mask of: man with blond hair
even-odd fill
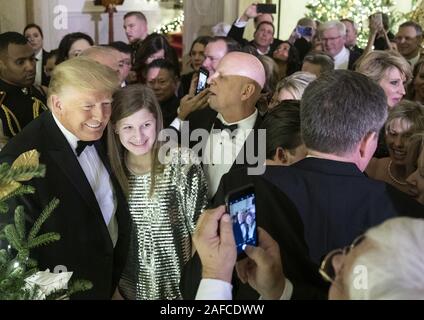
[[[38,218],[41,212],[53,198],[59,199],[60,204],[53,214],[43,225],[41,233],[58,232],[61,236],[60,241],[33,251],[31,256],[38,261],[39,269],[62,270],[73,272],[74,279],[85,279],[92,282],[93,288],[74,297],[80,299],[110,299],[115,290],[126,259],[129,241],[129,216],[124,196],[115,178],[110,172],[108,159],[100,140],[111,115],[112,94],[119,86],[117,73],[105,66],[84,57],[78,57],[64,62],[57,66],[53,72],[49,88],[48,105],[51,112],[46,112],[28,125],[22,132],[12,139],[0,154],[0,162],[13,162],[21,153],[35,149],[40,153],[40,163],[45,164],[47,169],[45,178],[33,180],[29,182],[36,190],[34,195],[21,197],[16,204],[11,204],[10,209],[14,211],[15,205],[23,205],[27,216],[28,228]],[[6,216],[2,215],[2,219],[10,218],[14,215]]]

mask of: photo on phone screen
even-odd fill
[[[244,250],[246,245],[257,246],[257,236],[256,213],[256,199],[253,185],[249,185],[247,186],[232,192],[227,196],[226,202],[228,211],[232,220],[235,240],[239,257],[244,255]]]
[[[275,14],[276,12],[276,4],[257,4],[257,13],[262,13]]]
[[[207,81],[209,74],[208,70],[204,69],[205,68],[200,68],[199,73],[199,77],[198,82],[196,88],[196,95],[205,89],[207,84]]]
[[[297,33],[298,33],[302,36],[310,36],[308,37],[312,36],[312,28],[310,27],[301,26],[297,26]]]

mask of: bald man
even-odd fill
[[[125,80],[125,77],[121,70],[119,66],[119,62],[121,58],[120,52],[116,49],[112,47],[106,46],[93,46],[83,51],[81,55],[96,61],[101,64],[107,66],[116,72],[118,75],[119,80],[122,86]]]
[[[218,187],[221,177],[231,169],[250,165],[261,170],[257,165],[265,162],[265,150],[259,150],[257,129],[261,121],[256,105],[265,82],[265,72],[261,62],[252,55],[240,52],[230,52],[220,61],[214,74],[208,79],[210,96],[209,101],[210,108],[202,109],[191,114],[188,118],[191,134],[197,129],[205,129],[209,134],[203,143],[205,144],[199,155],[202,160],[209,187],[209,198],[212,199]],[[190,146],[194,148],[196,141],[192,141]],[[259,145],[264,148],[264,143]]]

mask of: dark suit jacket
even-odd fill
[[[233,24],[227,36],[232,38],[238,42],[239,42],[242,47],[249,45],[255,46],[253,42],[254,41],[249,41],[243,38],[245,28],[241,28],[237,27]],[[282,42],[279,38],[274,38],[273,42],[271,43],[269,52],[266,54],[272,58],[272,54],[281,43]]]
[[[348,66],[348,70],[354,70],[356,66],[355,65],[356,61],[358,60],[361,55],[361,53],[357,51],[355,51],[349,50],[350,53],[349,58]]]
[[[303,234],[303,224],[292,201],[276,187],[260,176],[247,175],[247,168],[240,169],[231,171],[222,178],[221,183],[214,200],[213,207],[224,204],[225,197],[228,192],[250,183],[255,184],[256,202],[256,213],[257,225],[267,231],[279,244],[284,273],[293,284],[294,289],[292,299],[327,299],[328,284],[323,281],[318,273],[318,265],[311,262]],[[197,253],[186,266],[181,282],[182,291],[185,299],[194,299],[201,277],[201,264]],[[233,299],[258,299],[258,293],[248,286],[242,284],[234,272],[233,279]]]
[[[386,183],[366,177],[354,164],[315,158],[307,158],[287,167],[268,167],[263,177],[287,195],[290,200],[294,203],[303,221],[306,241],[313,261],[319,262],[323,256],[332,250],[348,245],[358,236],[371,227],[377,225],[390,218],[399,215],[418,217],[424,217],[424,207],[414,200]],[[231,174],[224,179],[232,179]]]
[[[28,182],[36,188],[35,194],[25,196],[17,201],[19,205],[24,205],[29,228],[54,196],[60,200],[60,204],[43,226],[40,233],[57,232],[62,236],[60,240],[32,251],[31,256],[37,259],[41,270],[48,268],[53,271],[56,266],[61,265],[66,267],[68,271],[74,272],[73,279],[87,279],[93,283],[93,289],[74,297],[78,299],[109,299],[115,290],[126,259],[129,244],[130,224],[130,218],[124,196],[114,176],[111,175],[117,202],[117,208],[116,215],[118,223],[119,236],[117,244],[114,248],[100,209],[89,183],[72,149],[55,122],[50,112],[46,112],[28,125],[23,131],[9,142],[0,154],[0,162],[11,162],[22,153],[36,148],[40,154],[40,163],[46,164],[46,177],[34,179]],[[97,144],[96,148],[106,168],[109,168],[108,160],[101,144]],[[0,218],[4,219],[3,214]]]

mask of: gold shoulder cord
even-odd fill
[[[40,113],[40,108],[45,111],[49,109],[44,105],[44,103],[38,99],[34,97],[32,97],[33,102],[34,100],[33,107],[33,117],[34,119],[38,117]]]
[[[0,92],[0,105],[5,114],[8,126],[9,129],[13,136],[14,136],[18,133],[14,130],[12,123],[12,119],[14,122],[14,123],[18,130],[16,131],[20,132],[22,130],[20,125],[16,117],[9,108],[7,108],[4,104],[3,106],[3,102],[6,96],[6,93],[4,92]]]

